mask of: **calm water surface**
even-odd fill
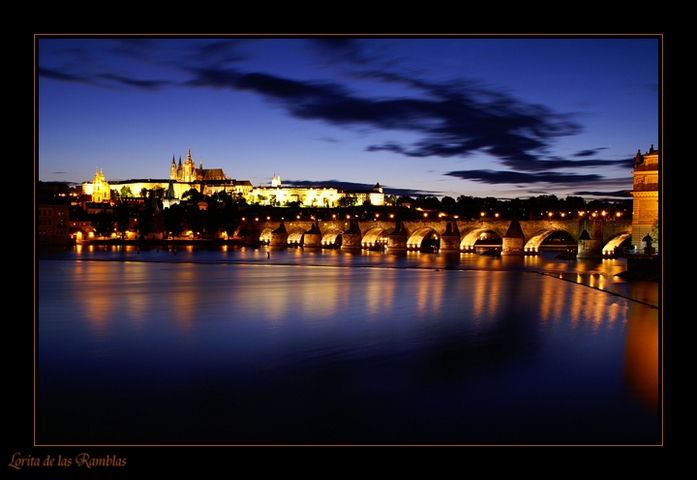
[[[390,254],[366,251],[231,249],[136,250],[130,247],[81,247],[39,257],[39,355],[37,409],[37,442],[41,444],[194,444],[499,443],[660,443],[657,284],[625,281],[613,276],[627,268],[623,260],[575,262],[554,259],[554,254],[520,258],[501,258],[472,254]]]

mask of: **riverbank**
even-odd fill
[[[656,255],[632,255],[627,257],[627,270],[616,275],[627,280],[638,280],[656,282],[660,281],[661,271],[661,265],[660,258]]]

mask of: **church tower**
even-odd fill
[[[171,162],[170,173],[170,180],[177,180],[177,167],[174,154],[173,153],[172,164]]]
[[[106,181],[103,172],[97,167],[95,174],[92,187],[92,202],[100,203],[109,201],[111,192],[109,184]]]
[[[196,171],[195,164],[191,156],[190,147],[189,147],[186,160],[183,166],[182,177],[180,181],[188,183],[196,181]]]

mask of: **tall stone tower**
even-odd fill
[[[658,249],[658,238],[653,238],[657,234],[651,230],[657,225],[659,209],[659,152],[651,145],[650,150],[642,155],[640,150],[636,153],[633,173],[634,179],[632,192],[633,200],[632,243],[640,252],[642,248],[642,242],[647,235],[652,235],[652,247]]]
[[[183,182],[188,183],[196,181],[196,171],[195,164],[191,156],[190,147],[188,150],[187,157],[183,166],[181,177],[180,181]]]
[[[177,181],[178,179],[178,172],[177,165],[175,160],[175,156],[173,154],[172,162],[170,168],[170,180]]]

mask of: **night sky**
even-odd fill
[[[660,37],[454,37],[368,38],[336,36],[279,38],[267,37],[43,37],[36,37],[38,94],[38,179],[42,181],[90,182],[98,166],[109,180],[168,178],[172,157],[185,159],[189,146],[197,167],[202,157],[204,168],[222,168],[228,177],[268,186],[275,173],[287,184],[306,185],[336,184],[369,189],[379,181],[390,195],[493,196],[501,199],[542,195],[623,198],[632,187],[632,159],[639,149],[659,148],[661,51]]]

